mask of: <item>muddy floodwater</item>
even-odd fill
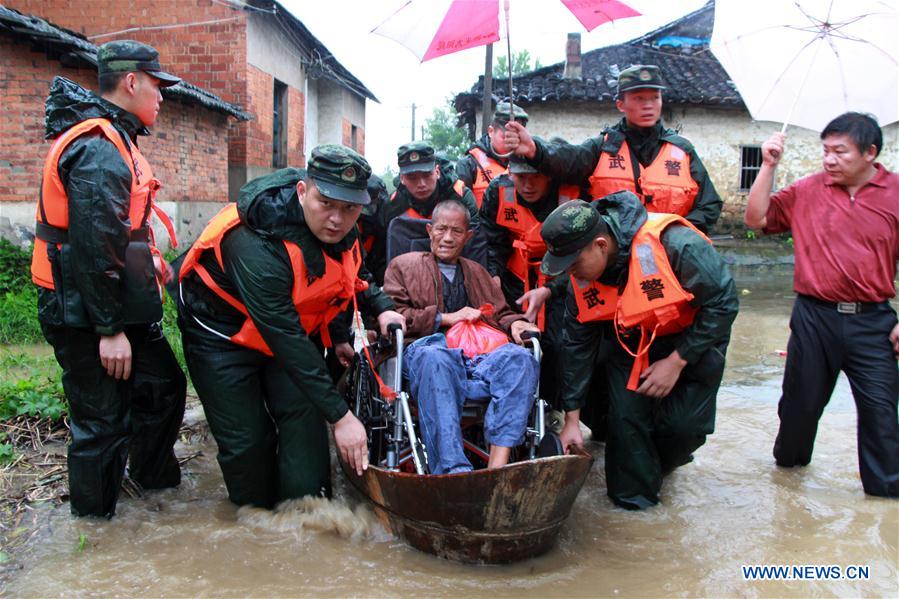
[[[465,596],[650,597],[673,596],[740,597],[874,596],[897,597],[897,542],[899,538],[899,502],[864,496],[857,472],[855,407],[846,381],[841,379],[821,422],[812,465],[803,469],[777,469],[770,454],[777,427],[776,408],[787,338],[792,300],[790,270],[736,270],[742,308],[734,328],[724,385],[719,395],[716,432],[695,455],[695,461],[666,478],[662,505],[641,513],[616,509],[606,497],[601,444],[589,447],[598,457],[555,548],[544,556],[511,566],[476,567],[459,565],[415,551],[380,528],[370,510],[351,496],[342,475],[335,475],[336,501],[286,504],[278,513],[236,508],[227,501],[212,442],[177,448],[181,454],[201,450],[203,455],[187,463],[183,484],[178,489],[149,494],[142,500],[123,498],[113,521],[73,520],[66,505],[46,512],[47,525],[20,560],[23,568],[13,574],[0,594],[17,597],[158,596]],[[843,579],[810,580],[813,570],[802,570],[805,580],[745,580],[743,566],[839,566]]]

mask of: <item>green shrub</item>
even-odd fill
[[[14,461],[17,455],[13,446],[7,440],[7,434],[4,432],[0,432],[0,466],[8,464]],[[2,563],[1,559],[0,563]]]
[[[43,341],[43,337],[37,317],[37,290],[29,281],[24,287],[17,291],[0,292],[0,344],[33,343]]]
[[[32,285],[30,277],[31,249],[25,250],[21,249],[5,239],[0,239],[0,295],[10,292],[17,292]]]
[[[53,421],[59,421],[67,412],[67,405],[61,383],[57,380],[39,377],[31,377],[12,382],[0,382],[0,420],[10,419],[19,416],[26,416],[38,418],[47,418]]]

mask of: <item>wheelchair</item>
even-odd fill
[[[429,473],[427,450],[420,437],[416,419],[417,409],[407,390],[403,376],[404,333],[398,325],[391,325],[390,339],[380,339],[370,347],[371,364],[363,352],[357,352],[344,381],[345,398],[352,411],[367,429],[369,449],[369,464],[388,470],[411,472],[423,475]],[[539,395],[539,380],[523,443],[513,450],[513,462],[564,454],[558,435],[546,426],[550,407]],[[462,411],[463,446],[474,468],[487,465],[488,454],[484,446],[481,424],[488,402],[465,401]],[[539,335],[525,333],[526,340],[539,364],[542,356]],[[374,374],[373,365],[383,383],[396,391],[396,398],[383,397],[378,379]]]

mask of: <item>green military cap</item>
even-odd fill
[[[618,79],[618,94],[635,89],[648,88],[664,90],[666,86],[662,78],[659,67],[654,65],[634,65],[620,72]]]
[[[509,172],[512,174],[530,174],[540,172],[534,167],[528,163],[527,158],[514,154],[509,157]]]
[[[400,146],[397,153],[400,174],[406,174],[412,172],[426,172],[433,171],[436,165],[435,149],[426,142],[418,141],[414,141]]]
[[[331,144],[317,146],[312,151],[307,167],[308,176],[312,179],[320,192],[325,196],[331,199],[355,204],[366,205],[370,203],[371,199],[367,188],[368,181],[371,174],[371,167],[364,157],[347,147]]]
[[[607,226],[597,210],[590,204],[582,200],[575,200],[564,203],[553,210],[545,220],[541,228],[541,235],[547,247],[547,251],[541,263],[541,270],[545,275],[554,276],[561,274],[575,262],[581,250],[599,235],[609,230]]]
[[[497,103],[493,117],[494,121],[504,125],[510,121],[510,103],[507,101]],[[527,113],[518,105],[512,104],[511,109],[514,113],[514,120],[523,124],[527,124],[529,117]]]
[[[180,78],[163,71],[159,62],[159,53],[151,46],[132,40],[119,40],[104,44],[98,49],[97,56],[99,74],[132,72],[137,71],[143,71],[159,80],[161,87],[168,87],[181,82]]]

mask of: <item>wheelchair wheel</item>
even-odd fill
[[[385,458],[387,421],[382,400],[377,395],[377,391],[370,365],[362,355],[357,353],[347,376],[345,399],[353,412],[366,428],[370,452],[369,461],[373,464],[378,464]]]
[[[552,431],[546,431],[536,451],[536,457],[540,458],[556,456],[564,454],[564,449],[558,435]]]

